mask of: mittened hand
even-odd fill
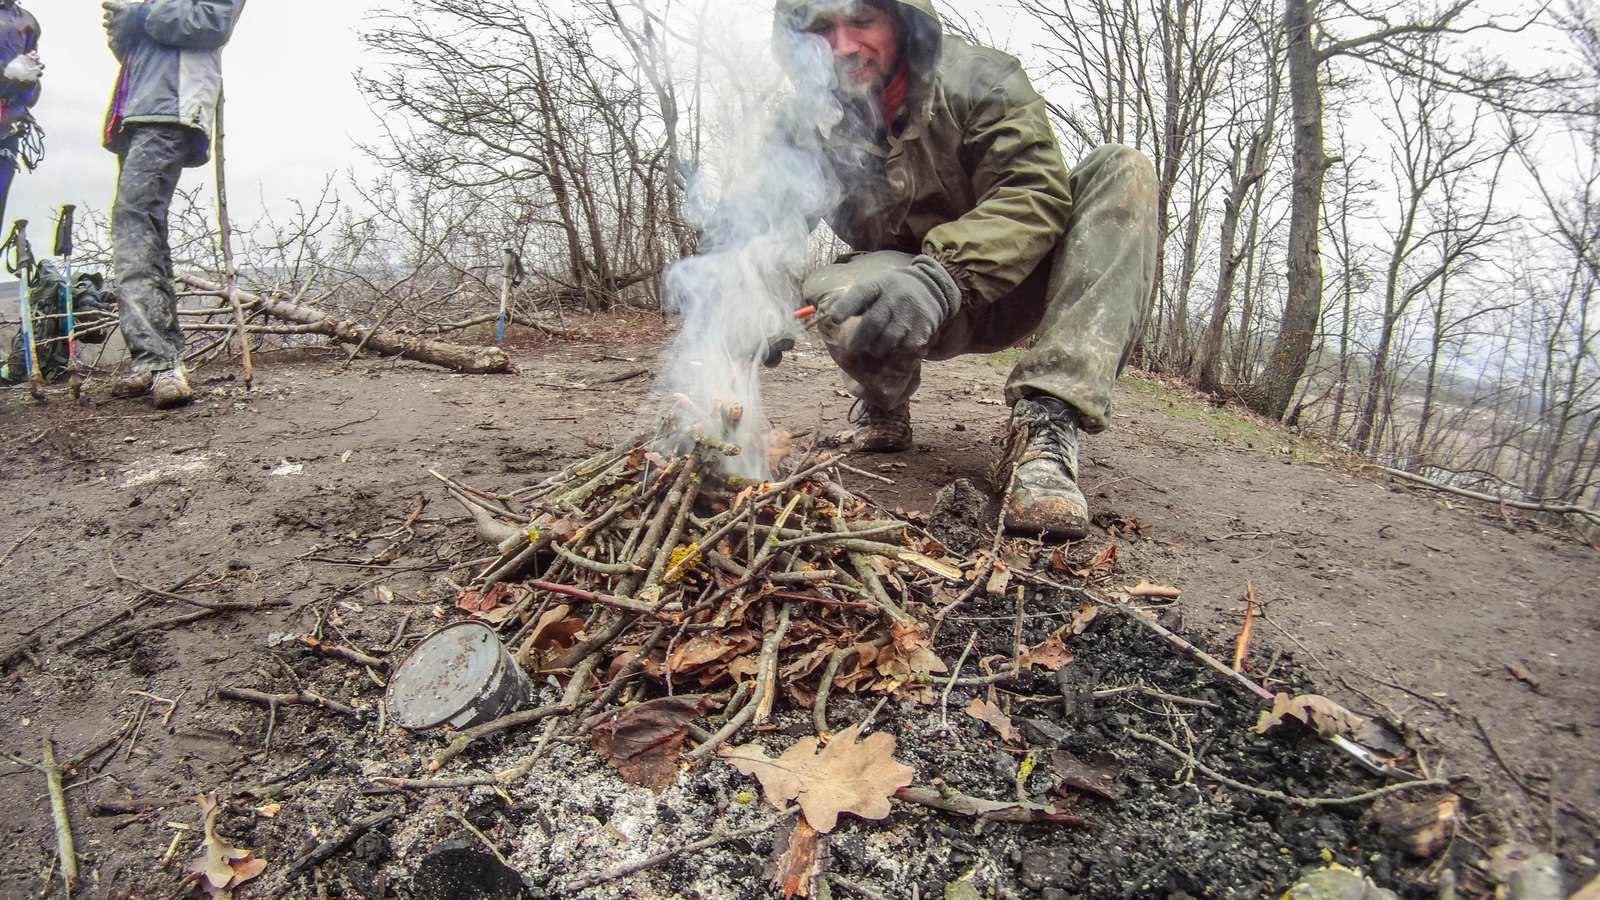
[[[0,72],[0,78],[18,84],[33,84],[39,81],[44,68],[35,55],[29,54],[15,56]]]
[[[880,358],[919,357],[925,354],[940,326],[961,307],[961,294],[958,285],[941,264],[930,257],[885,251],[865,254],[847,262],[831,266],[806,280],[805,294],[816,303],[822,328],[832,328],[843,340],[842,351],[853,357],[870,356]]]

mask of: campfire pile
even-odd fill
[[[781,692],[799,707],[811,707],[819,734],[829,733],[825,709],[830,691],[889,695],[903,690],[933,696],[927,678],[946,669],[930,643],[934,595],[964,575],[942,546],[904,522],[885,517],[842,485],[843,460],[814,453],[799,460],[779,481],[754,483],[722,474],[724,456],[738,449],[702,438],[679,451],[662,451],[659,441],[639,440],[578,463],[538,485],[506,495],[492,495],[434,473],[474,516],[480,536],[497,543],[499,554],[457,603],[500,629],[526,669],[599,682],[588,712],[598,712],[616,701],[723,691],[722,729],[701,739],[706,756],[743,728],[767,721]]]

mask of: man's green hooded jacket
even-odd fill
[[[931,0],[893,0],[901,26],[901,49],[911,71],[905,106],[888,129],[869,128],[865,140],[830,140],[828,153],[842,186],[842,201],[828,222],[846,243],[858,250],[895,250],[926,254],[942,262],[961,286],[968,308],[983,307],[1011,293],[1049,257],[1063,233],[1071,206],[1067,172],[1045,106],[1016,58],[945,33]],[[811,17],[814,0],[778,0],[776,12],[779,33],[800,29]]]

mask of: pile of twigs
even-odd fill
[[[459,604],[500,625],[522,664],[533,672],[572,676],[570,698],[592,697],[577,722],[620,700],[729,689],[719,731],[702,738],[691,758],[704,758],[745,727],[766,721],[783,689],[797,706],[812,708],[818,732],[827,732],[826,703],[831,690],[888,694],[904,689],[928,691],[927,677],[945,669],[924,634],[929,600],[938,584],[963,577],[942,548],[905,522],[883,517],[841,483],[849,469],[840,458],[813,454],[802,459],[780,481],[753,483],[722,475],[719,462],[738,449],[703,439],[681,454],[660,453],[644,439],[589,458],[530,488],[495,495],[434,473],[474,516],[480,536],[497,544],[500,553],[463,594]]]

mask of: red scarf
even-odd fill
[[[880,97],[880,108],[883,118],[883,126],[886,131],[891,128],[896,118],[904,107],[909,83],[909,65],[902,59],[894,73],[882,90]]]

